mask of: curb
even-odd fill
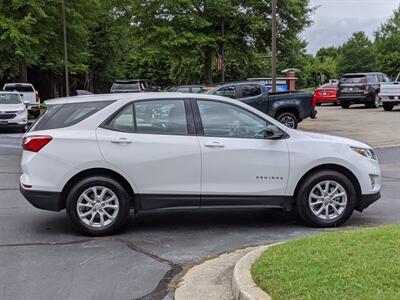
[[[271,296],[266,293],[256,285],[252,278],[251,271],[251,267],[258,257],[270,247],[274,245],[281,244],[276,242],[276,244],[266,245],[258,247],[254,250],[251,251],[241,258],[236,264],[234,268],[232,280],[232,292],[234,300],[272,300]]]

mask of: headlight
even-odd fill
[[[26,111],[25,110],[21,110],[16,112],[17,115],[21,115],[25,114]]]
[[[351,149],[361,155],[370,159],[376,160],[377,159],[376,155],[372,149],[368,149],[353,147],[351,147]]]

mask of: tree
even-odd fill
[[[377,59],[377,65],[379,66],[379,70],[384,72],[394,77],[400,70],[400,47],[399,49],[400,41],[400,6],[394,13],[394,15],[390,18],[383,24],[380,27],[375,33],[375,39]]]
[[[343,73],[356,72],[364,72],[375,71],[376,62],[376,58],[373,44],[368,38],[364,32],[355,32],[348,40],[347,42],[343,44],[340,50],[341,54],[339,58],[338,65],[339,72]]]
[[[255,52],[264,52],[270,47],[271,33],[270,17],[271,13],[271,3],[267,0],[198,0],[194,1],[184,0],[156,0],[152,1],[134,0],[132,7],[132,16],[133,24],[137,30],[137,36],[144,39],[146,44],[152,47],[166,49],[170,54],[173,66],[176,57],[192,57],[191,61],[196,62],[197,58],[203,67],[203,80],[207,83],[213,82],[213,59],[220,51],[224,44],[227,53],[235,53],[240,56],[245,56]],[[282,41],[296,37],[309,23],[309,15],[308,0],[290,0],[279,3],[279,39]],[[226,58],[226,64],[232,66],[231,62]],[[223,25],[225,34],[220,33]]]

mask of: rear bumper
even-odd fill
[[[26,124],[10,123],[0,123],[0,129],[27,129],[27,122]]]
[[[20,191],[25,198],[29,202],[35,207],[40,209],[52,211],[60,211],[65,208],[65,204],[61,200],[61,193],[59,192],[38,191],[34,190],[29,190],[25,189],[20,185]]]
[[[361,212],[375,202],[381,198],[381,196],[380,192],[377,192],[377,193],[365,195],[362,195],[360,200],[356,207],[356,210]]]
[[[368,96],[366,95],[341,95],[337,97],[340,102],[347,102],[358,103],[362,103],[367,102]]]

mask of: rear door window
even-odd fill
[[[31,132],[34,131],[54,129],[62,128],[72,126],[82,121],[114,102],[115,101],[97,101],[93,102],[70,103],[62,104],[48,105],[46,112],[33,124],[29,131]]]
[[[367,82],[370,83],[375,83],[379,82],[378,78],[376,74],[368,74],[367,77]]]
[[[245,98],[257,96],[261,94],[261,89],[260,85],[256,84],[245,84],[240,86],[242,94],[242,98]]]

